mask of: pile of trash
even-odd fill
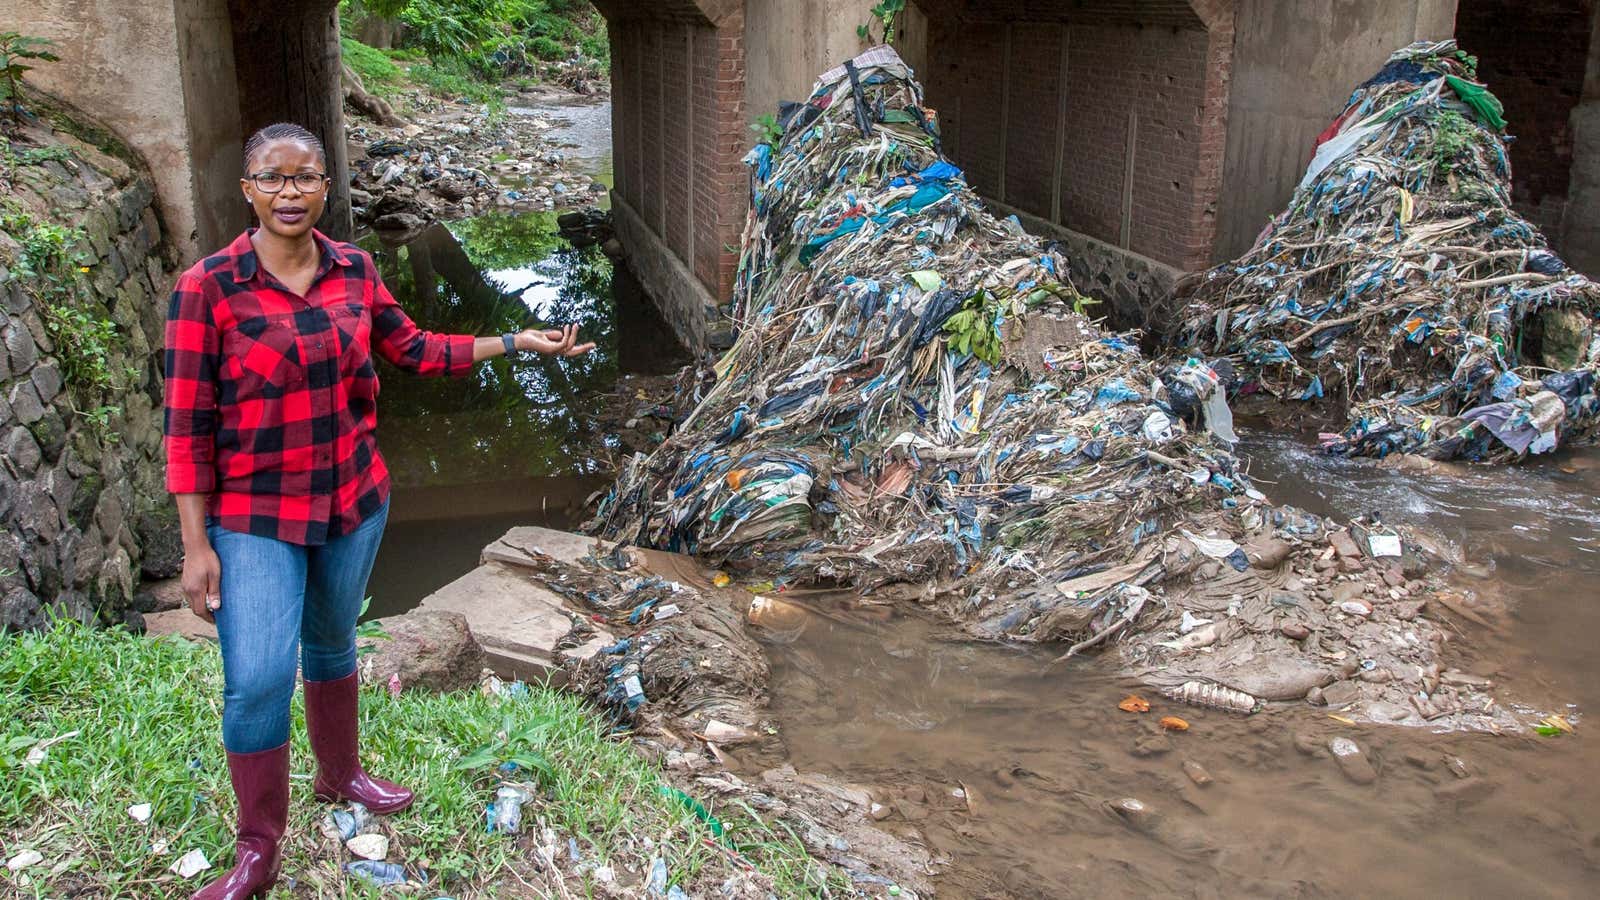
[[[1381,71],[1355,90],[1346,109],[1324,133],[1288,208],[1268,225],[1249,252],[1191,282],[1175,343],[1182,351],[1226,356],[1238,369],[1237,391],[1348,410],[1348,428],[1323,438],[1331,452],[1380,457],[1399,450],[1437,458],[1505,461],[1596,438],[1600,416],[1596,379],[1600,350],[1595,328],[1600,288],[1552,254],[1540,232],[1511,209],[1510,172],[1500,104],[1475,78],[1475,59],[1446,42],[1419,42],[1394,53]]]
[[[635,455],[603,502],[591,527],[626,543],[697,555],[772,596],[800,586],[833,586],[930,605],[981,638],[1069,643],[1063,658],[1097,646],[1118,646],[1126,664],[1188,702],[1250,712],[1266,700],[1298,700],[1342,682],[1341,708],[1388,697],[1390,716],[1455,726],[1465,706],[1409,708],[1441,640],[1437,626],[1418,616],[1429,586],[1398,569],[1402,553],[1425,569],[1411,536],[1375,527],[1382,540],[1349,558],[1334,548],[1346,533],[1315,515],[1268,504],[1239,468],[1224,384],[1233,377],[1228,363],[1195,357],[1160,364],[1141,358],[1133,336],[1105,333],[1083,314],[1093,302],[1072,288],[1061,253],[987,213],[959,170],[940,155],[936,123],[908,69],[891,50],[879,47],[821,78],[809,101],[784,109],[782,141],[752,150],[752,204],[734,298],[735,344],[687,393],[694,406],[652,455]],[[1478,696],[1472,716],[1494,707]]]
[[[543,117],[515,114],[492,116],[480,107],[435,102],[430,105],[418,98],[419,122],[389,128],[375,123],[349,124],[346,129],[352,181],[350,195],[356,222],[382,232],[414,235],[435,220],[460,218],[496,208],[520,211],[552,210],[560,206],[584,206],[607,190],[601,183],[569,169],[565,155],[544,136],[555,124]]]
[[[1066,260],[1009,222],[990,217],[958,169],[940,156],[936,125],[909,70],[892,50],[881,47],[824,76],[809,101],[786,110],[781,145],[758,145],[746,160],[754,169],[752,206],[734,298],[738,335],[692,412],[654,454],[636,456],[602,505],[598,521],[606,534],[645,546],[711,557],[740,572],[769,574],[776,586],[827,582],[871,589],[895,583],[938,584],[941,598],[955,597],[955,615],[985,637],[1043,640],[1086,637],[1138,616],[1163,570],[1160,538],[1182,527],[1199,532],[1263,521],[1264,507],[1226,447],[1232,435],[1217,373],[1199,359],[1162,367],[1141,359],[1133,340],[1100,331],[1082,312],[1091,304],[1065,280]]]

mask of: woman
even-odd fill
[[[168,490],[176,495],[185,549],[182,585],[195,614],[216,624],[224,663],[223,738],[239,810],[235,868],[196,897],[240,898],[264,894],[277,878],[288,807],[289,713],[297,662],[304,673],[306,728],[318,765],[314,794],[324,801],[358,800],[375,813],[395,813],[412,803],[411,791],[365,773],[358,760],[354,628],[388,512],[389,478],[374,438],[377,383],[371,352],[416,375],[464,375],[479,361],[517,350],[571,357],[587,353],[594,344],[576,344],[576,327],[485,337],[419,331],[382,284],[371,257],[354,246],[332,241],[314,229],[331,187],[319,138],[297,125],[276,124],[258,131],[245,145],[242,191],[261,224],[180,276],[169,310],[166,337],[165,419]]]

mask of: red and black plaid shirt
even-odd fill
[[[296,295],[260,266],[248,232],[180,276],[167,314],[165,363],[165,423],[168,491],[208,494],[208,513],[223,528],[303,545],[317,545],[349,532],[383,505],[389,494],[389,476],[375,439],[378,381],[371,355],[373,347],[390,363],[420,375],[464,374],[472,368],[474,337],[420,331],[384,286],[368,253],[313,232],[321,251],[320,265],[306,297]]]

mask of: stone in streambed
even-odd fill
[[[1329,741],[1328,747],[1345,776],[1354,783],[1362,785],[1370,784],[1376,781],[1378,775],[1358,744],[1347,737],[1336,737]]]

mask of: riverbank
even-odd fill
[[[357,224],[384,234],[391,243],[404,243],[434,221],[459,219],[494,210],[539,211],[601,203],[609,187],[568,157],[556,136],[558,122],[536,110],[601,102],[608,91],[605,78],[584,68],[542,82],[524,78],[492,83],[440,75],[440,69],[425,61],[389,55],[347,39],[346,124],[352,208]]]
[[[611,737],[608,726],[577,697],[537,686],[511,691],[364,693],[362,726],[365,757],[374,770],[416,789],[420,800],[410,811],[379,820],[373,832],[387,838],[389,861],[405,866],[407,878],[437,896],[633,896],[645,893],[658,859],[666,874],[658,894],[676,887],[696,896],[798,896],[839,884],[806,857],[797,840],[769,826],[746,807],[688,800],[673,791],[665,772]],[[231,865],[233,804],[218,732],[221,665],[212,644],[145,639],[64,622],[49,630],[16,636],[0,644],[0,698],[13,713],[0,729],[0,817],[0,882],[19,895],[153,897],[186,895]],[[357,859],[321,823],[329,808],[310,797],[311,761],[297,698],[294,715],[291,809],[283,880],[273,897],[331,896],[364,888],[340,867]],[[485,809],[506,779],[530,790],[519,835],[486,833]],[[197,850],[212,867],[187,877],[172,869]],[[721,824],[719,841],[699,809]]]

